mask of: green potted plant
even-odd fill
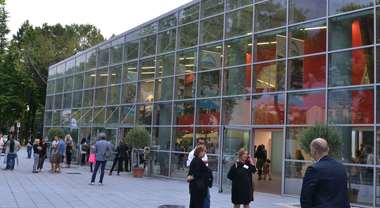
[[[134,153],[136,149],[137,155],[137,164],[132,167],[132,173],[134,177],[143,177],[145,170],[144,166],[141,166],[140,161],[140,154],[142,149],[147,149],[145,148],[149,146],[150,136],[147,130],[144,128],[137,127],[132,129],[127,133],[126,137],[126,141],[132,148],[132,156]]]

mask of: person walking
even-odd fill
[[[14,170],[15,162],[15,161],[17,157],[17,152],[21,149],[21,145],[20,144],[14,137],[13,132],[10,132],[8,136],[8,139],[5,145],[5,151],[7,155],[6,158],[6,169],[9,170]]]
[[[41,146],[41,150],[40,152],[38,165],[37,170],[39,172],[41,172],[43,168],[44,162],[47,157],[47,144],[45,140],[41,138],[39,142],[40,146]]]
[[[32,148],[33,150],[34,141],[33,143],[31,139],[29,139],[27,143],[27,158],[30,159],[32,154]]]
[[[121,139],[118,146],[116,150],[116,156],[118,165],[117,174],[118,176],[122,170],[123,171],[124,160],[125,162],[127,159],[127,154],[128,148],[123,139]],[[109,173],[109,175],[112,175],[113,169],[114,171],[115,163],[115,159],[111,169]],[[128,168],[129,167],[125,166],[126,171]]]
[[[329,147],[327,141],[322,138],[317,138],[312,141],[310,145],[310,153],[312,157],[316,162],[307,168],[303,181],[300,200],[302,208],[312,208],[316,207],[331,208],[349,208],[350,206],[348,196],[346,168],[339,162],[329,156]]]
[[[259,178],[257,179],[261,180],[262,179],[264,164],[267,159],[267,154],[265,148],[266,147],[262,144],[257,147],[257,151],[255,153],[255,158],[257,158],[256,166],[258,170],[258,174]]]
[[[208,192],[208,188],[210,184],[210,172],[208,168],[202,159],[206,153],[206,149],[204,145],[198,145],[194,152],[194,157],[190,164],[189,172],[188,174],[187,181],[189,182],[190,200],[190,204],[189,208],[204,208],[204,202],[207,196]]]
[[[94,185],[95,183],[96,175],[99,168],[100,166],[101,170],[99,182],[99,185],[102,185],[103,183],[104,174],[106,162],[107,162],[107,157],[106,159],[107,154],[111,152],[112,150],[112,144],[106,140],[106,134],[104,133],[100,133],[98,136],[98,140],[95,144],[94,150],[96,159],[96,162],[94,170],[92,176],[91,180],[90,185]]]
[[[36,138],[34,141],[32,148],[33,148],[33,155],[34,159],[33,166],[33,171],[31,172],[35,173],[38,173],[37,169],[38,167],[40,157],[40,153],[42,150],[42,146],[40,144],[40,139]]]
[[[240,208],[241,204],[245,208],[250,208],[250,203],[254,200],[253,196],[254,190],[253,177],[256,171],[256,168],[253,161],[250,157],[247,151],[243,148],[238,151],[238,159],[231,167],[229,171],[227,176],[232,182],[231,197],[234,208]]]
[[[67,136],[66,134],[65,141],[65,148],[66,160],[67,168],[70,168],[72,159],[73,149],[74,146],[72,137],[68,134]]]

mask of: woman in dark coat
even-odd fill
[[[238,208],[242,205],[244,205],[244,208],[250,208],[250,202],[253,201],[253,176],[256,171],[256,169],[252,160],[249,156],[247,151],[245,149],[241,149],[238,154],[239,154],[239,160],[232,165],[229,172],[227,177],[232,181],[232,203],[234,204],[234,208]]]
[[[209,170],[205,163],[202,160],[202,159],[206,153],[206,149],[205,147],[201,145],[196,148],[194,152],[194,157],[190,164],[189,170],[188,177],[187,179],[189,183],[190,195],[190,204],[189,208],[202,208],[204,203],[204,200],[207,195],[209,184],[210,177],[209,174]]]

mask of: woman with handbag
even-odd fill
[[[227,177],[232,181],[232,188],[231,192],[232,196],[231,197],[234,208],[240,208],[240,205],[243,205],[244,208],[249,208],[250,204],[253,200],[253,191],[254,187],[253,180],[253,176],[256,171],[256,167],[252,164],[254,164],[253,160],[249,157],[248,152],[243,148],[239,150],[238,155],[239,159],[231,167]]]
[[[198,145],[194,152],[194,157],[190,164],[187,180],[189,182],[190,198],[190,208],[202,208],[204,204],[204,201],[207,195],[208,191],[210,176],[209,173],[210,172],[208,168],[204,162],[203,163],[202,159],[206,153],[206,147],[203,145]]]

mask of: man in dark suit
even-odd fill
[[[350,206],[348,197],[347,180],[346,172],[344,166],[339,162],[328,156],[329,148],[325,139],[317,138],[310,143],[310,153],[316,163],[309,167],[306,172],[303,181],[301,196],[301,208],[349,208]]]

